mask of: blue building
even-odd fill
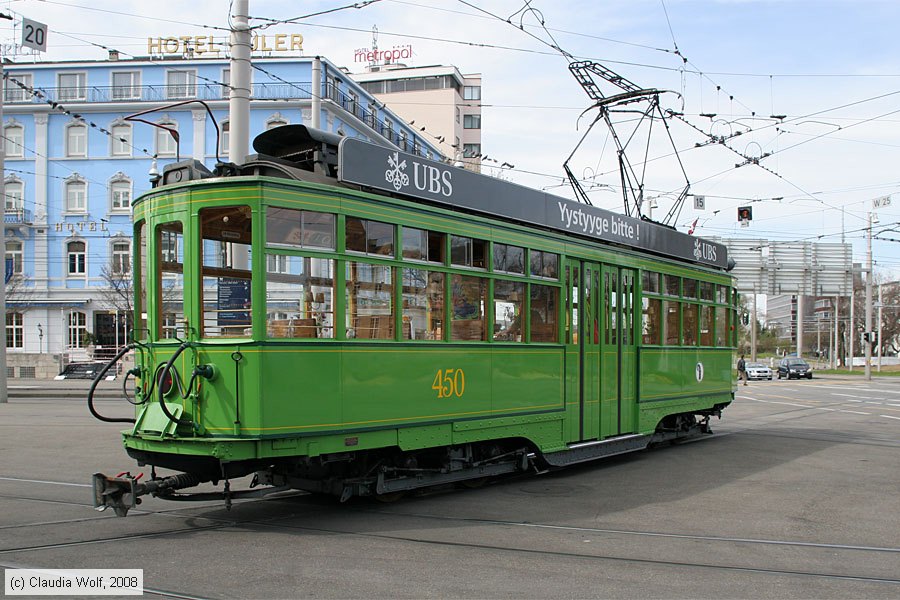
[[[228,59],[178,58],[119,60],[113,51],[107,61],[5,64],[3,128],[5,140],[5,224],[7,271],[7,349],[9,377],[41,377],[56,373],[65,362],[83,360],[95,346],[101,356],[125,344],[130,300],[116,288],[130,288],[131,236],[131,200],[150,188],[150,174],[179,159],[194,158],[211,167],[228,156],[228,104],[230,72]],[[317,106],[319,128],[345,136],[387,140],[402,149],[435,159],[443,157],[437,146],[325,58],[254,58],[250,126],[251,138],[262,131],[287,124],[315,124],[312,111]],[[313,73],[321,73],[321,98],[313,99]],[[125,119],[130,115],[151,110],[137,121]]]

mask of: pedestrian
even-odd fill
[[[743,385],[746,386],[748,378],[746,370],[746,366],[745,359],[743,353],[737,363],[738,376],[738,380],[743,381]]]

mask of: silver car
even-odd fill
[[[772,380],[773,376],[772,370],[767,366],[761,363],[748,363],[746,366],[747,377],[751,380],[761,380],[765,379]]]

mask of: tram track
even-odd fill
[[[197,525],[158,531],[45,544],[37,544],[0,550],[0,556],[90,545],[133,541],[157,537],[250,526],[276,531],[298,531],[341,536],[357,536],[371,539],[496,552],[514,553],[590,561],[606,561],[623,563],[761,574],[775,576],[809,577],[838,581],[853,581],[900,586],[900,578],[858,574],[721,563],[711,561],[671,560],[637,556],[625,556],[612,553],[578,552],[509,545],[440,539],[349,529],[292,524],[283,521],[297,517],[296,513],[278,515],[268,519],[225,519],[180,513],[180,507],[171,510],[151,511],[135,509],[139,514],[208,521],[210,525]],[[524,528],[534,531],[552,531],[590,535],[622,536],[636,538],[680,540],[695,542],[766,547],[787,547],[802,550],[870,553],[874,556],[894,556],[900,554],[900,548],[792,540],[762,539],[704,534],[570,526],[520,521],[458,517],[412,512],[343,507],[348,512],[406,519],[426,520],[469,526]],[[168,590],[146,588],[144,592],[162,597],[193,599],[200,596]],[[70,501],[39,499],[24,496],[2,495],[4,499],[37,500],[88,508],[88,504]],[[93,520],[88,517],[26,524],[20,526],[73,524]],[[290,496],[249,500],[244,502],[288,503]],[[78,486],[83,485],[44,481],[40,483]]]

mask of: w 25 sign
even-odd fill
[[[28,47],[40,51],[46,51],[47,47],[47,25],[23,17],[22,26],[22,39],[21,46]]]

